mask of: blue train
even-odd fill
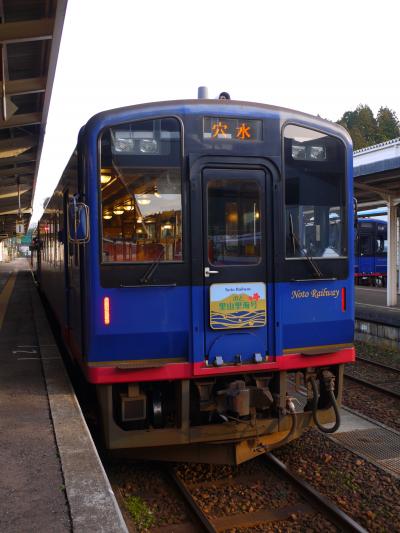
[[[365,284],[377,286],[386,287],[387,281],[387,222],[383,220],[375,219],[358,218],[356,239],[355,246],[355,280],[356,284]]]
[[[39,222],[36,273],[41,291],[49,303],[62,330],[66,346],[90,383],[96,385],[106,444],[111,449],[129,448],[135,457],[237,464],[297,437],[311,424],[327,432],[338,428],[344,364],[354,361],[354,251],[352,195],[352,146],[348,134],[340,126],[306,114],[267,105],[231,100],[225,95],[222,99],[173,101],[132,106],[95,115],[80,131],[77,146]],[[307,387],[306,406],[295,408],[291,392],[294,381]]]

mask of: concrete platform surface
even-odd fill
[[[355,289],[355,314],[357,319],[369,321],[396,327],[400,325],[400,308],[399,297],[397,306],[387,307],[386,304],[386,288],[378,288],[358,286]]]
[[[26,260],[21,259],[9,264],[0,264],[0,472],[0,531],[4,533],[37,532],[127,532],[126,526],[84,420],[47,321]]]

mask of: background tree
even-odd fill
[[[378,135],[379,139],[378,142],[383,142],[400,136],[400,132],[399,121],[397,117],[395,112],[386,107],[381,107],[378,112],[377,117]]]
[[[353,145],[355,150],[389,140],[400,136],[400,129],[398,120],[395,112],[386,107],[381,107],[378,112],[376,119],[368,105],[360,105],[353,111],[346,111],[338,123],[347,129],[353,141]]]

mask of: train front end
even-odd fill
[[[84,301],[86,311],[84,368],[89,381],[96,384],[108,447],[132,449],[137,457],[228,463],[239,463],[299,436],[306,427],[317,424],[323,431],[337,428],[343,383],[343,365],[354,360],[353,233],[352,194],[352,153],[350,139],[341,127],[301,113],[244,102],[201,100],[143,105],[102,113],[89,121],[80,140],[82,168],[82,196],[90,207],[90,242],[85,244]]]

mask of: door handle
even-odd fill
[[[204,270],[204,276],[207,278],[211,276],[209,275],[215,274],[219,274],[219,271],[215,270],[210,270],[210,268],[209,267],[205,267]]]

